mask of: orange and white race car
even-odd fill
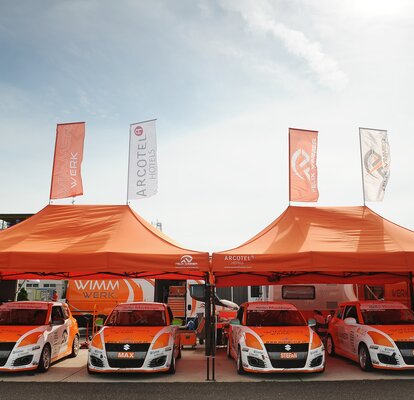
[[[309,320],[309,326],[300,312],[294,305],[280,302],[249,302],[241,305],[237,315],[237,319],[230,323],[227,351],[228,356],[236,360],[238,373],[242,375],[245,371],[259,373],[288,372],[323,372],[325,364],[325,354],[324,347],[319,337],[310,327],[315,325],[315,320]]]
[[[11,302],[0,305],[0,371],[18,371],[38,369],[43,372],[48,370],[52,362],[67,356],[76,357],[79,351],[79,335],[77,323],[66,304],[57,302],[25,302]]]
[[[157,372],[166,371],[173,374],[176,368],[176,359],[181,358],[181,350],[180,337],[177,326],[172,325],[173,315],[170,308],[166,304],[149,302],[119,303],[108,317],[100,331],[94,336],[89,349],[88,368],[89,373],[102,372]]]
[[[405,369],[414,369],[414,313],[401,303],[388,301],[359,301],[357,302],[349,302],[341,304],[329,324],[326,347],[328,354],[333,355],[334,353],[351,359],[359,363],[361,369],[367,371],[373,368],[398,370]]]

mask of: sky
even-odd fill
[[[150,2],[134,0],[0,0],[0,136],[1,140],[0,177],[1,184],[0,209],[2,213],[35,213],[48,204],[56,127],[58,123],[86,121],[86,134],[82,171],[84,195],[76,199],[76,204],[126,204],[129,130],[131,123],[157,118],[159,184],[157,196],[131,203],[132,208],[149,221],[160,221],[166,234],[186,248],[212,252],[236,247],[249,239],[279,216],[288,205],[288,127],[317,130],[319,135],[317,160],[320,198],[316,206],[351,206],[363,204],[358,127],[387,129],[391,153],[391,174],[383,202],[366,204],[388,219],[414,231],[414,170],[413,165],[414,133],[413,104],[414,82],[414,3],[408,0],[252,0],[154,0]],[[59,200],[54,204],[69,204],[71,200]]]

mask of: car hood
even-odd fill
[[[42,331],[41,327],[37,326],[8,326],[0,325],[0,342],[16,342],[24,335],[32,331]]]
[[[248,327],[259,336],[264,343],[284,344],[289,343],[309,343],[310,339],[310,328],[307,326],[296,326],[292,327]]]
[[[370,327],[383,332],[391,337],[395,341],[414,341],[414,325],[372,325]]]
[[[126,342],[131,343],[151,343],[156,335],[165,328],[164,326],[156,327],[112,327],[106,326],[103,331],[104,339],[106,343],[122,343]]]

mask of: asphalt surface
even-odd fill
[[[290,382],[216,383],[212,382],[198,383],[135,383],[125,382],[103,383],[46,383],[24,382],[0,382],[0,399],[5,400],[13,400],[17,399],[32,400],[44,398],[62,400],[84,400],[128,399],[163,400],[175,399],[186,400],[209,399],[213,400],[224,399],[250,400],[254,399],[267,400],[286,399],[290,400],[309,399],[337,400],[404,399],[410,399],[414,397],[414,380],[401,380],[391,381],[384,380],[380,381],[313,382]]]

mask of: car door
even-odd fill
[[[242,334],[242,327],[241,325],[243,320],[245,307],[240,307],[237,313],[237,319],[239,320],[240,324],[230,324],[229,331],[229,341],[232,351],[236,354],[237,354],[240,338]]]
[[[49,335],[49,342],[51,345],[51,353],[52,360],[57,358],[61,352],[63,352],[67,349],[69,333],[68,320],[65,320],[64,314],[61,306],[53,305],[51,313],[51,331]]]
[[[341,349],[343,346],[341,338],[339,332],[340,334],[341,329],[340,329],[343,324],[343,322],[342,318],[345,307],[344,306],[340,306],[337,310],[334,316],[331,320],[329,324],[329,334],[330,334],[337,349]]]
[[[357,324],[350,325],[343,322],[342,327],[343,346],[343,350],[352,355],[357,356],[357,344],[355,339],[359,321],[357,309],[356,305],[349,305],[345,307],[343,318],[344,322],[346,318],[354,318]]]

